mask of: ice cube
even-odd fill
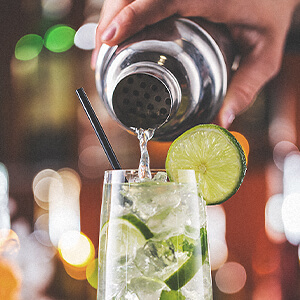
[[[161,278],[164,271],[169,266],[176,263],[175,250],[174,245],[169,241],[164,240],[162,241],[157,241],[151,240],[146,243],[144,247],[138,250],[134,261],[139,270],[146,276],[154,278],[154,277]]]
[[[146,220],[150,217],[164,210],[169,207],[173,208],[178,206],[181,200],[180,192],[179,194],[171,184],[162,184],[157,182],[150,181],[144,182],[137,185],[132,184],[132,185],[126,187],[122,192],[123,196],[127,199],[132,203],[132,207],[133,212],[137,214],[142,220]]]
[[[167,173],[165,172],[158,172],[154,175],[153,180],[153,181],[166,182],[167,182]]]
[[[147,242],[144,248],[139,249],[136,256],[134,261],[136,265],[139,269],[143,275],[163,281],[165,280],[172,274],[187,260],[189,256],[188,252],[175,251],[175,247],[170,238],[167,240],[157,241],[151,240]]]
[[[200,209],[198,201],[198,196],[183,190],[176,191],[169,197],[173,196],[172,200],[167,199],[163,205],[161,205],[160,210],[148,219],[147,225],[153,233],[158,234],[161,238],[163,235],[166,239],[171,236],[183,234],[189,235],[192,238],[197,239],[199,236],[199,230],[200,226],[205,220],[202,215],[202,212],[199,211]],[[188,230],[192,228],[195,230]]]
[[[161,239],[162,238],[166,239],[171,236],[180,234],[184,232],[185,225],[188,220],[186,219],[187,215],[187,212],[184,207],[180,206],[175,208],[169,207],[163,210],[149,218],[147,222],[147,225],[152,232],[159,235]]]
[[[129,285],[129,288],[137,295],[138,295],[139,299],[148,300],[154,300],[159,299],[161,292],[162,289],[166,287],[165,283],[164,282],[154,278],[152,278],[141,276],[143,277],[137,277],[132,279]]]
[[[121,261],[116,259],[117,260],[107,260],[106,269],[100,264],[99,271],[99,283],[101,283],[98,288],[100,293],[105,291],[107,299],[136,299],[134,298],[118,298],[117,295],[125,293],[124,288],[127,286],[131,279],[137,276],[142,276],[142,274],[132,261],[125,263]]]
[[[107,298],[107,299],[120,300],[140,300],[140,299],[134,292],[130,290],[126,287],[124,287],[115,297],[111,298]]]

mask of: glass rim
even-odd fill
[[[136,182],[140,182],[139,177],[139,169],[115,169],[113,170],[106,170],[104,173],[104,183],[106,183],[114,181],[115,183],[120,182],[125,182],[129,183]],[[183,184],[190,184],[192,183],[198,185],[199,183],[197,180],[196,170],[192,169],[178,169],[178,173],[173,180],[170,179],[166,170],[167,169],[157,169],[153,168],[155,169],[150,169],[152,179],[159,173],[165,173],[167,177],[166,178],[166,182],[170,183],[170,182],[174,183]],[[162,182],[159,180],[153,180],[157,182]]]
[[[127,168],[129,169],[112,169],[106,170],[103,172],[108,173],[116,172],[125,173],[130,173],[134,174],[138,172],[139,170],[136,168],[131,169]],[[158,172],[166,172],[166,169],[160,168],[153,168],[155,169],[150,169],[151,173]]]

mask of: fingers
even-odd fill
[[[114,45],[119,43],[141,30],[148,25],[153,24],[174,14],[176,11],[173,6],[168,5],[164,5],[165,0],[135,0],[123,8],[119,13],[113,20],[102,35],[101,40],[109,45]],[[172,0],[168,0],[169,3]]]
[[[150,25],[176,14],[183,16],[196,16],[209,17],[212,21],[217,18],[220,14],[211,9],[215,8],[211,4],[210,0],[203,0],[199,1],[191,0],[182,1],[172,0],[106,0],[102,9],[101,19],[96,32],[96,46],[92,55],[91,66],[94,70],[95,67],[97,56],[102,43],[105,43],[111,46],[118,44],[144,28],[145,26]],[[224,3],[221,7],[228,7]]]
[[[231,80],[223,105],[218,115],[218,120],[221,126],[228,128],[236,116],[250,106],[261,89],[279,70],[281,62],[283,45],[279,39],[278,42],[269,43],[269,41],[264,41],[265,46],[263,48],[260,44],[242,60],[238,69]]]
[[[101,36],[103,32],[107,27],[116,15],[127,5],[134,0],[107,0],[109,1],[105,1],[101,10],[100,19],[96,32],[95,41],[95,48],[92,54],[91,63],[92,70],[93,69],[95,69],[96,62],[98,54],[100,48],[102,43]]]
[[[91,64],[92,68],[94,68],[98,52],[102,43],[105,43],[111,46],[118,44],[139,31],[148,25],[153,24],[176,13],[175,5],[170,5],[173,0],[135,0],[111,1],[106,1],[106,6],[104,8],[103,17],[98,27],[96,34],[96,46],[93,52]],[[107,3],[110,3],[108,8]],[[113,3],[111,8],[111,2]]]

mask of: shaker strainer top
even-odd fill
[[[155,129],[161,126],[168,118],[170,114],[172,106],[171,94],[163,82],[157,78],[151,75],[143,73],[134,73],[123,78],[117,85],[113,93],[112,100],[113,108],[116,115],[120,122],[129,127],[146,129],[151,128]]]

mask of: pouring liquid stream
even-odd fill
[[[150,129],[145,129],[139,128],[141,129],[136,129],[136,132],[140,145],[141,156],[139,164],[138,173],[140,180],[147,179],[145,178],[151,179],[150,161],[149,152],[148,154],[147,144],[149,140],[153,137],[155,130],[155,129],[148,128]]]

